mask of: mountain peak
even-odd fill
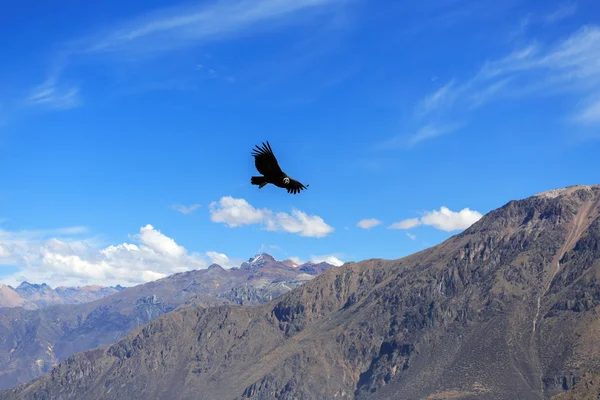
[[[275,258],[270,255],[266,253],[262,253],[260,254],[256,254],[254,258],[249,258],[247,262],[242,263],[241,268],[244,269],[262,268],[265,264],[269,263],[278,262]]]
[[[290,267],[296,267],[300,265],[289,259],[285,259],[287,260],[283,260],[282,263]]]
[[[509,201],[501,207],[491,211],[457,236],[463,236],[494,231],[496,236],[510,235],[518,230],[545,229],[575,219],[578,213],[590,211],[594,201],[600,200],[600,185],[587,186],[583,185],[575,185],[567,187],[549,190],[523,199]],[[588,217],[593,219],[593,214]]]
[[[553,189],[539,193],[533,196],[534,197],[554,198],[572,194],[575,192],[582,190],[591,192],[595,191],[600,190],[600,185],[573,185],[562,188]]]
[[[32,284],[26,281],[24,281],[19,285],[18,285],[16,289],[22,288],[26,288],[32,286]]]
[[[206,269],[209,271],[225,271],[225,269],[221,266],[219,264],[213,263]]]
[[[29,291],[34,290],[51,290],[50,285],[49,287],[46,283],[38,284],[33,284],[26,281],[24,281],[14,290],[18,291],[22,291],[29,290]]]
[[[260,254],[256,254],[254,258],[250,259],[249,260],[250,263],[256,263],[266,261],[277,261],[274,257],[267,253],[262,253]]]

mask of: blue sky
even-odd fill
[[[398,258],[433,245],[469,226],[483,214],[512,200],[571,184],[597,184],[600,161],[600,7],[595,1],[461,1],[267,0],[175,3],[156,1],[42,4],[27,1],[4,6],[0,21],[0,169],[0,274],[3,283],[15,284],[24,279],[52,284],[135,284],[191,268],[202,268],[214,261],[232,267],[262,250],[280,259],[354,261],[375,257]],[[311,187],[295,196],[271,185],[259,190],[248,182],[255,173],[251,149],[268,139],[285,172]]]

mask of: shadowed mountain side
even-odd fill
[[[110,347],[74,355],[44,377],[1,395],[7,399],[142,399],[418,399],[546,399],[570,387],[588,371],[600,371],[600,338],[597,334],[600,266],[600,186],[566,188],[511,202],[491,212],[467,230],[434,247],[399,260],[369,260],[329,270],[309,282],[268,303],[254,307],[225,306],[210,308],[194,308],[168,314],[138,329]]]
[[[600,398],[600,375],[589,374],[585,374],[570,390],[552,397],[552,400],[596,400]]]

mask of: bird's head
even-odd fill
[[[290,183],[290,179],[289,177],[285,177],[283,180],[284,184],[287,185]]]

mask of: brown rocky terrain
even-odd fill
[[[580,186],[552,191],[507,204],[491,212],[463,232],[438,245],[399,260],[374,259],[333,268],[267,304],[249,307],[227,305],[207,308],[192,307],[170,313],[136,329],[110,347],[74,354],[40,379],[0,393],[2,399],[278,399],[548,399],[567,390],[575,393],[586,374],[600,372],[600,313],[600,186]]]
[[[552,400],[596,400],[600,398],[600,375],[590,374],[585,374],[581,379],[577,381],[573,387],[569,391],[552,396]]]
[[[258,304],[288,291],[315,277],[304,272],[303,267],[312,268],[313,263],[295,267],[276,260],[268,254],[261,254],[243,264],[240,268],[225,269],[215,264],[204,270],[189,271],[137,286],[124,289],[113,295],[88,303],[73,305],[53,305],[37,310],[27,310],[21,307],[11,308],[0,308],[0,389],[9,388],[43,375],[60,362],[75,353],[112,344],[135,328],[145,324],[160,316],[176,309],[216,306],[226,304]],[[244,285],[246,293],[260,289],[261,297],[242,298],[235,289]],[[30,285],[29,289],[41,288],[48,291],[47,285]],[[277,291],[270,292],[270,287],[277,287]]]

